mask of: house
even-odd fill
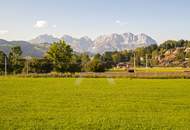
[[[132,65],[129,63],[121,62],[117,64],[117,68],[120,69],[127,69]]]
[[[185,51],[185,53],[190,53],[190,48],[186,48]]]

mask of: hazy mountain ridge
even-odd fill
[[[23,56],[31,56],[38,57],[42,57],[47,50],[48,50],[49,46],[45,45],[46,44],[34,45],[29,42],[25,41],[8,41],[0,39],[0,50],[4,51],[7,55],[9,53],[11,48],[15,46],[20,46],[23,52]]]
[[[29,41],[30,43],[35,44],[47,43],[51,43],[59,41],[60,39],[55,37],[51,35],[46,34],[44,35],[40,35],[33,39]]]
[[[94,53],[102,53],[106,51],[119,51],[129,49],[134,49],[138,47],[148,46],[152,44],[157,44],[157,42],[149,36],[145,34],[141,33],[142,34],[135,35],[131,33],[126,33],[122,34],[112,33],[114,34],[106,35],[102,35],[98,37],[94,40],[91,39],[87,36],[80,38],[75,38],[71,36],[67,35],[64,35],[64,36],[60,38],[60,40],[65,40],[67,44],[69,44],[75,51],[80,52],[86,52],[86,51]],[[41,35],[35,39],[31,40],[30,42],[34,44],[46,43],[50,43],[58,41],[59,39],[52,36],[50,35]],[[49,40],[48,38],[49,36]]]
[[[148,36],[145,34],[143,34],[135,35],[131,33],[117,34],[116,33],[114,34],[101,36],[95,39],[94,41],[93,52],[99,53],[107,51],[120,51],[125,50],[134,49],[138,47],[143,47],[148,46],[152,44],[157,44],[157,42],[149,36]]]
[[[93,44],[93,42],[89,37],[85,36],[86,37],[81,37],[80,39],[74,38],[73,37],[68,35],[63,35],[65,36],[61,37],[61,40],[65,40],[65,42],[71,46],[74,50],[74,51],[79,52],[89,52],[87,51],[92,52],[90,51],[89,51]]]
[[[71,36],[67,35],[62,36],[64,37],[59,38],[53,37],[55,36],[44,34],[46,35],[40,35],[37,37],[27,42],[28,41],[8,41],[1,39],[0,40],[0,49],[6,52],[7,53],[9,52],[11,47],[14,46],[21,46],[21,47],[23,51],[23,55],[29,55],[37,57],[41,57],[48,49],[51,44],[51,43],[56,42],[60,40],[65,40],[67,44],[71,46],[75,52],[79,52],[80,53],[84,52],[99,53],[103,53],[107,51],[120,51],[125,50],[134,49],[138,47],[143,47],[148,46],[153,44],[157,44],[157,42],[149,36],[143,33],[138,35],[135,35],[131,33],[126,33],[122,34],[112,33],[114,34],[106,35],[102,35],[93,40],[87,36],[79,38],[75,38]]]

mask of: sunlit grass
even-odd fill
[[[44,130],[61,129],[75,130],[82,129],[88,130],[99,129],[106,129],[115,130],[119,129],[123,130],[155,129],[185,130],[190,128],[190,80],[161,80],[119,79],[64,79],[42,78],[35,79],[29,78],[15,78],[0,78],[0,130],[27,129],[46,129]]]
[[[142,72],[140,71],[145,72],[179,72],[190,71],[190,68],[186,68],[176,67],[164,67],[166,68],[162,67],[155,67],[153,68],[137,68],[137,72],[138,71]]]
[[[175,67],[157,67],[149,68],[141,67],[137,67],[136,70],[138,72],[179,72],[190,71],[190,68]],[[120,72],[127,71],[127,69],[121,69],[123,68],[119,69],[115,68],[117,69],[111,69],[107,71],[112,72]]]

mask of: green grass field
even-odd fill
[[[158,129],[163,130],[190,130],[190,80],[166,80],[126,79],[66,79],[40,78],[36,79],[28,78],[0,78],[0,130],[55,130],[53,129],[82,130],[127,130],[154,130]]]

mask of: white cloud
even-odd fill
[[[58,26],[54,24],[54,25],[51,26],[54,28],[56,28]]]
[[[48,27],[48,22],[44,20],[40,20],[36,21],[36,22],[34,26],[36,28],[44,28]]]
[[[115,23],[121,26],[123,26],[127,25],[127,22],[119,21],[121,20],[116,20]]]
[[[122,22],[120,20],[116,20],[116,23],[119,24]]]
[[[4,35],[8,34],[8,30],[0,30],[0,35]]]

